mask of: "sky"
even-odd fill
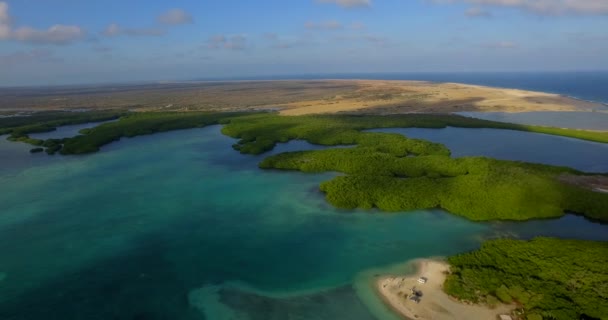
[[[166,81],[200,79],[347,73],[529,71],[581,71],[608,70],[608,0],[175,0],[171,1],[149,0],[0,0],[0,86],[77,84],[142,81]]]

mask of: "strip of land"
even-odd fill
[[[598,103],[588,102],[554,94],[522,90],[498,88],[452,83],[438,83],[418,81],[352,80],[293,80],[287,81],[184,82],[129,85],[115,85],[80,87],[22,88],[0,89],[0,112],[21,112],[29,110],[95,110],[113,108],[135,111],[251,111],[270,110],[279,111],[285,115],[298,115],[341,112],[383,114],[408,113],[446,113],[464,111],[489,111],[512,112],[541,111],[578,111],[607,110],[606,106]]]
[[[383,276],[376,281],[376,288],[385,303],[396,312],[409,319],[428,320],[492,319],[496,319],[499,314],[510,314],[514,306],[501,304],[497,305],[493,308],[483,305],[467,304],[459,302],[447,295],[443,290],[443,285],[450,265],[443,261],[427,259],[416,260],[417,271],[415,274],[406,276]],[[419,278],[426,278],[426,283],[419,283]],[[415,295],[414,290],[421,296]],[[419,298],[419,302],[414,301]]]
[[[410,319],[454,320],[459,319],[497,319],[499,315],[508,315],[514,320],[533,320],[552,319],[561,320],[584,319],[608,319],[608,308],[607,289],[608,273],[605,267],[608,262],[608,242],[560,239],[539,237],[532,240],[497,239],[484,242],[481,249],[449,257],[447,261],[424,259],[416,260],[417,272],[411,275],[403,276],[386,275],[379,278],[375,284],[378,293],[385,303],[401,316]],[[425,283],[418,282],[422,278],[426,279]]]
[[[558,218],[569,212],[574,212],[595,220],[608,221],[608,195],[601,190],[558,179],[559,175],[591,176],[569,168],[492,159],[481,157],[451,158],[449,150],[443,145],[422,140],[410,139],[401,135],[363,131],[372,128],[403,127],[442,128],[449,126],[472,128],[493,128],[548,133],[608,143],[608,133],[517,125],[454,116],[413,114],[389,116],[324,115],[308,116],[282,116],[271,113],[138,112],[121,117],[119,121],[107,123],[82,131],[82,135],[70,138],[39,140],[29,138],[28,133],[34,130],[48,130],[54,126],[43,119],[38,123],[4,128],[10,139],[30,143],[37,147],[32,152],[45,150],[49,153],[78,154],[97,152],[102,146],[122,138],[180,129],[201,127],[214,124],[225,124],[221,132],[239,140],[233,147],[242,153],[259,154],[271,150],[278,143],[298,139],[325,146],[350,145],[354,147],[278,154],[265,159],[259,166],[266,169],[298,170],[305,172],[341,172],[346,174],[321,184],[320,188],[326,195],[326,199],[334,206],[347,209],[359,208],[364,209],[376,208],[386,211],[408,211],[417,209],[440,208],[475,221],[502,220],[525,220],[537,218]],[[0,119],[0,123],[16,121],[10,119]],[[69,121],[83,121],[78,117]],[[30,116],[33,122],[37,116]]]
[[[294,102],[281,106],[281,114],[288,115],[298,115],[343,112],[352,112],[380,114],[419,113],[444,113],[470,111],[487,112],[518,112],[541,111],[589,111],[607,109],[602,104],[574,99],[569,97],[556,94],[514,89],[499,88],[455,83],[436,83],[420,81],[384,81],[356,80],[357,89],[346,94],[338,95],[329,98]]]
[[[481,248],[472,252],[459,254],[448,258],[451,271],[443,285],[446,293],[463,301],[474,303],[493,304],[501,303],[517,304],[516,319],[536,320],[549,319],[561,320],[584,319],[608,319],[608,268],[608,242],[558,239],[541,237],[529,241],[508,239],[497,239],[484,242]]]

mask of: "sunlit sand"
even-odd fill
[[[417,261],[417,273],[407,276],[385,276],[378,279],[376,283],[376,287],[384,302],[395,311],[408,319],[456,320],[461,319],[496,319],[499,314],[509,314],[514,307],[507,305],[500,305],[493,309],[489,307],[462,303],[448,296],[443,290],[443,286],[449,266],[446,262],[435,260],[423,259]],[[419,295],[419,302],[416,302],[416,298],[411,298],[416,291]],[[426,282],[418,280],[422,278],[426,279]]]

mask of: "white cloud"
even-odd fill
[[[343,25],[339,22],[334,20],[328,20],[330,21],[318,22],[309,22],[305,23],[305,28],[309,29],[333,30],[342,29]]]
[[[6,40],[10,38],[11,30],[10,31],[10,26],[0,24],[0,40]]]
[[[466,3],[481,6],[496,6],[516,8],[542,15],[566,15],[570,14],[587,15],[608,15],[608,0],[430,0],[435,3]]]
[[[334,4],[344,8],[368,7],[372,6],[372,0],[317,0],[317,2],[321,3],[325,3]]]
[[[165,32],[164,30],[156,28],[124,28],[115,23],[108,25],[104,31],[103,30],[103,35],[110,37],[125,36],[162,36]]]
[[[235,35],[229,36],[221,35],[217,35],[210,38],[207,42],[206,47],[210,49],[224,49],[237,51],[241,51],[247,49],[248,45],[247,36],[243,35]]]
[[[167,25],[177,25],[184,24],[193,23],[193,18],[190,14],[185,11],[181,9],[172,9],[160,15],[157,19],[159,23]]]
[[[166,28],[158,27],[127,28],[125,28],[116,23],[112,23],[106,27],[102,34],[109,37],[126,36],[136,37],[147,36],[163,36],[166,32]],[[157,22],[162,25],[169,26],[191,23],[193,22],[193,17],[182,9],[172,9],[157,17]]]
[[[11,38],[18,41],[40,44],[48,44],[63,45],[84,39],[86,32],[81,28],[77,26],[55,25],[45,30],[39,30],[29,27],[22,27],[12,31]]]
[[[361,30],[366,29],[366,25],[364,23],[358,22],[353,22],[350,27],[355,30]]]
[[[305,39],[299,37],[289,36],[282,36],[276,33],[267,33],[263,35],[264,40],[268,43],[270,48],[275,49],[288,49],[303,45],[307,43]]]
[[[492,14],[489,12],[479,7],[471,7],[465,11],[465,16],[472,18],[480,17],[484,17],[487,18],[492,17]]]
[[[114,49],[112,47],[104,46],[94,46],[93,45],[92,50],[97,52],[104,53],[112,52]]]
[[[279,35],[276,33],[265,33],[264,35],[263,33],[263,38],[267,39],[268,40],[273,40],[271,41],[277,40],[279,39]]]
[[[499,41],[501,42],[483,44],[482,47],[492,49],[513,49],[518,47],[516,43],[508,41]]]
[[[5,40],[10,38],[11,30],[11,19],[8,12],[8,4],[5,2],[0,2],[0,40]]]
[[[384,47],[389,45],[389,40],[384,37],[372,34],[362,34],[356,33],[358,34],[343,35],[339,35],[333,38],[334,40],[339,41],[361,42],[365,42],[370,43],[376,46],[380,46]]]
[[[73,26],[57,24],[52,26],[45,30],[41,30],[26,26],[15,29],[13,29],[11,16],[9,14],[9,8],[7,2],[0,2],[0,40],[12,40],[36,44],[44,44],[65,45],[85,38],[86,34],[85,30],[78,26]]]

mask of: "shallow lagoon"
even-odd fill
[[[580,217],[570,216],[557,220],[516,223],[473,223],[440,211],[389,213],[338,210],[328,205],[318,191],[318,184],[334,174],[311,175],[294,172],[260,171],[256,165],[264,156],[242,156],[230,148],[234,140],[220,134],[218,126],[125,139],[105,147],[99,154],[72,157],[29,155],[27,145],[0,142],[1,165],[0,176],[0,284],[0,319],[225,319],[230,316],[239,319],[284,319],[292,315],[304,319],[391,319],[395,318],[376,300],[368,284],[374,273],[390,270],[404,270],[403,262],[418,257],[449,255],[476,248],[483,239],[504,235],[528,238],[541,234],[591,239],[608,240],[606,226],[591,223]],[[281,145],[273,153],[315,147],[301,141]],[[17,154],[23,148],[23,159],[33,159],[31,163],[3,157],[8,152]]]
[[[35,133],[29,134],[30,138],[43,140],[50,139],[59,139],[72,137],[80,134],[80,131],[84,129],[92,128],[105,123],[116,121],[117,120],[109,120],[111,121],[92,122],[80,124],[68,125],[60,127],[55,130],[47,132]]]
[[[472,129],[448,127],[443,129],[403,128],[375,129],[369,131],[376,132],[398,133],[408,137],[427,140],[444,144],[451,150],[453,157],[482,156],[505,160],[522,161],[548,164],[558,166],[566,166],[588,172],[608,172],[608,144],[604,144],[564,137],[535,133],[495,129]]]
[[[582,112],[563,112],[540,111],[536,112],[509,113],[505,112],[456,112],[460,115],[487,120],[521,124],[546,126],[566,128],[604,131],[608,131],[608,111]]]

